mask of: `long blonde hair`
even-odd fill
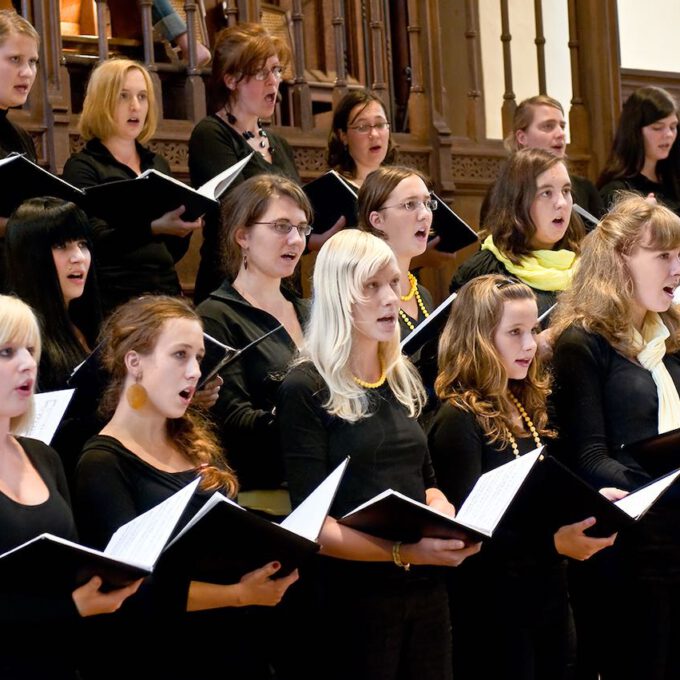
[[[439,398],[449,402],[456,407],[473,414],[491,444],[498,443],[505,449],[511,442],[510,434],[522,437],[527,433],[512,420],[517,410],[508,397],[508,389],[522,403],[539,433],[546,438],[555,435],[547,426],[546,399],[549,393],[550,380],[537,355],[530,364],[527,376],[524,380],[509,380],[493,341],[494,334],[501,321],[505,302],[513,300],[536,300],[533,291],[525,284],[501,275],[486,275],[475,278],[462,287],[452,306],[449,318],[440,339],[438,357],[439,373],[435,382],[435,389]]]
[[[365,282],[390,263],[396,264],[394,254],[386,242],[371,234],[352,229],[343,231],[335,235],[324,244],[317,258],[314,271],[312,308],[306,334],[305,346],[301,353],[300,361],[311,360],[328,386],[329,398],[324,407],[330,414],[351,422],[355,422],[369,415],[368,391],[356,383],[351,374],[350,360],[353,349],[353,326],[352,307],[363,300]],[[410,417],[417,417],[425,403],[425,392],[416,369],[400,352],[399,331],[398,326],[389,342],[379,342],[379,355],[387,375],[387,381],[395,397],[406,409]]]
[[[633,326],[631,322],[635,291],[633,281],[624,258],[644,243],[645,247],[662,250],[680,247],[680,218],[664,206],[649,202],[638,194],[623,194],[610,211],[584,240],[580,264],[573,278],[571,288],[561,294],[552,322],[556,338],[572,323],[591,333],[599,334],[620,353],[629,357],[635,357],[640,349],[633,338]],[[671,335],[666,342],[667,352],[680,350],[680,312],[672,304],[669,310],[660,314]]]

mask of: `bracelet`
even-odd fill
[[[410,571],[411,564],[402,562],[400,552],[401,541],[398,541],[393,544],[392,549],[392,557],[394,564],[398,567],[402,568],[406,571]]]

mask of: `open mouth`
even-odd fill
[[[273,105],[276,101],[276,93],[270,93],[266,95],[265,96],[265,100],[269,105]]]
[[[373,145],[369,147],[369,151],[373,153],[377,153],[382,151],[382,145]]]
[[[427,239],[428,235],[428,229],[426,228],[421,228],[417,230],[415,234],[416,238],[421,239]]]
[[[565,220],[563,217],[559,217],[552,220],[553,224],[557,227],[563,227],[565,222]]]
[[[670,297],[673,298],[675,291],[676,287],[674,286],[667,286],[663,288],[664,293]]]
[[[25,396],[31,396],[33,389],[33,380],[29,379],[17,387],[17,391],[21,394]]]
[[[85,277],[85,276],[84,272],[72,272],[67,275],[68,280],[83,281]]]
[[[295,261],[297,260],[299,256],[297,252],[288,252],[281,255],[282,259],[284,259],[288,261]]]
[[[378,323],[382,325],[393,326],[396,324],[396,315],[392,314],[386,315],[378,318]]]
[[[187,402],[191,401],[195,391],[195,387],[189,387],[179,392],[179,396],[185,401]]]

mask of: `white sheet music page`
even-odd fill
[[[39,440],[49,445],[61,421],[75,391],[74,388],[42,393],[34,395],[34,411],[33,418],[26,428],[17,434]]]
[[[481,475],[474,487],[462,505],[456,516],[457,521],[490,536],[515,496],[517,492],[541,454],[543,447],[540,447],[512,461]]]
[[[677,478],[680,474],[680,469],[668,474],[621,499],[615,502],[615,505],[632,517],[637,519],[650,507],[655,503],[658,498]]]
[[[163,550],[177,523],[190,501],[198,486],[200,479],[194,481],[161,503],[119,528],[113,535],[104,552],[111,557],[152,568]]]
[[[288,517],[281,522],[280,526],[311,541],[316,541],[349,461],[347,457]]]

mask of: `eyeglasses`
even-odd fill
[[[377,210],[382,210],[390,208],[400,208],[409,212],[413,212],[417,210],[422,206],[431,212],[436,210],[438,206],[438,202],[436,199],[416,200],[411,199],[395,205],[385,206]]]
[[[301,237],[306,237],[311,233],[312,229],[310,224],[303,222],[297,225],[293,225],[289,220],[276,220],[269,222],[254,222],[251,224],[260,224],[267,225],[277,233],[283,235],[288,235],[294,228],[297,229]]]
[[[374,129],[379,132],[390,128],[390,124],[385,121],[373,124],[363,123],[359,125],[353,126],[348,126],[348,129],[352,130],[361,135],[369,134],[372,129]]]
[[[279,65],[273,67],[270,69],[264,68],[259,70],[252,74],[251,74],[254,79],[258,81],[264,81],[268,79],[270,75],[273,75],[276,80],[281,81],[283,74],[283,67]]]

